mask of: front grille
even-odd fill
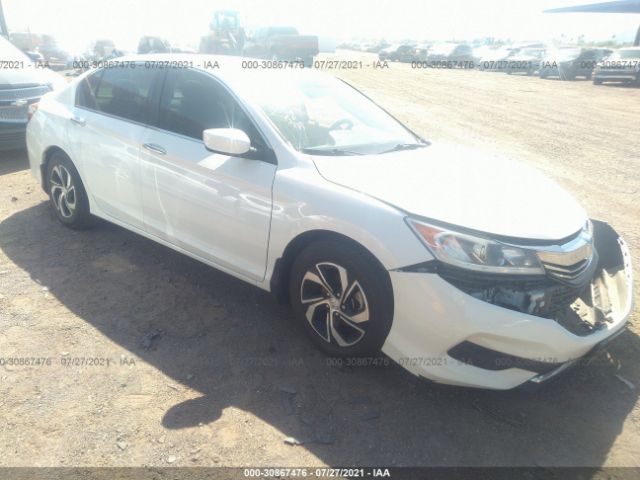
[[[24,105],[22,106],[0,106],[0,122],[13,123],[21,123],[26,124],[27,120],[27,113],[28,105]]]
[[[33,86],[17,88],[0,88],[0,102],[12,102],[18,100],[30,100],[39,98],[50,91],[49,87],[45,85],[40,85],[36,86]]]
[[[573,281],[579,278],[589,267],[591,259],[590,258],[584,259],[572,265],[567,266],[565,265],[559,265],[551,263],[543,262],[542,263],[549,277],[565,282],[569,281]]]

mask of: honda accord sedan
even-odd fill
[[[376,358],[380,351],[414,374],[441,383],[496,389],[538,385],[577,363],[622,331],[632,306],[631,262],[626,244],[607,223],[592,220],[572,197],[534,169],[510,160],[453,145],[434,145],[409,129],[357,89],[331,76],[309,69],[247,70],[241,58],[161,55],[125,57],[117,65],[89,71],[61,91],[46,94],[26,128],[31,171],[46,192],[60,222],[76,230],[91,226],[97,216],[151,239],[272,293],[292,306],[295,316],[317,347],[330,356]]]

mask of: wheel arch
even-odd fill
[[[48,163],[52,157],[56,153],[60,153],[64,155],[73,163],[77,170],[79,170],[71,158],[64,149],[56,145],[51,145],[44,150],[42,156],[42,161],[40,165],[41,181],[41,186],[44,191],[48,194],[48,188],[46,178],[46,172],[48,167]]]
[[[289,285],[291,269],[295,259],[306,246],[317,241],[331,239],[348,243],[356,247],[371,260],[384,276],[384,280],[391,293],[393,292],[390,275],[379,259],[366,247],[361,243],[346,235],[330,230],[315,229],[306,231],[299,234],[289,241],[282,254],[275,262],[269,283],[270,290],[276,297],[279,303],[288,304],[290,300],[289,295]]]

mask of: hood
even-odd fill
[[[66,85],[64,77],[46,68],[28,66],[21,69],[0,69],[0,88],[7,85],[11,87],[21,85],[31,84],[46,85],[50,85],[55,89],[60,88]]]
[[[329,181],[369,195],[413,215],[495,235],[534,240],[558,240],[568,237],[582,228],[587,219],[586,213],[574,199],[554,182],[532,168],[513,160],[480,153],[471,149],[447,145],[431,145],[421,149],[377,155],[327,157],[319,156],[312,157],[320,174]]]

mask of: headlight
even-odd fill
[[[458,267],[482,272],[531,275],[544,274],[545,272],[534,250],[525,249],[478,236],[460,233],[407,218],[408,224],[436,258],[445,263]]]

